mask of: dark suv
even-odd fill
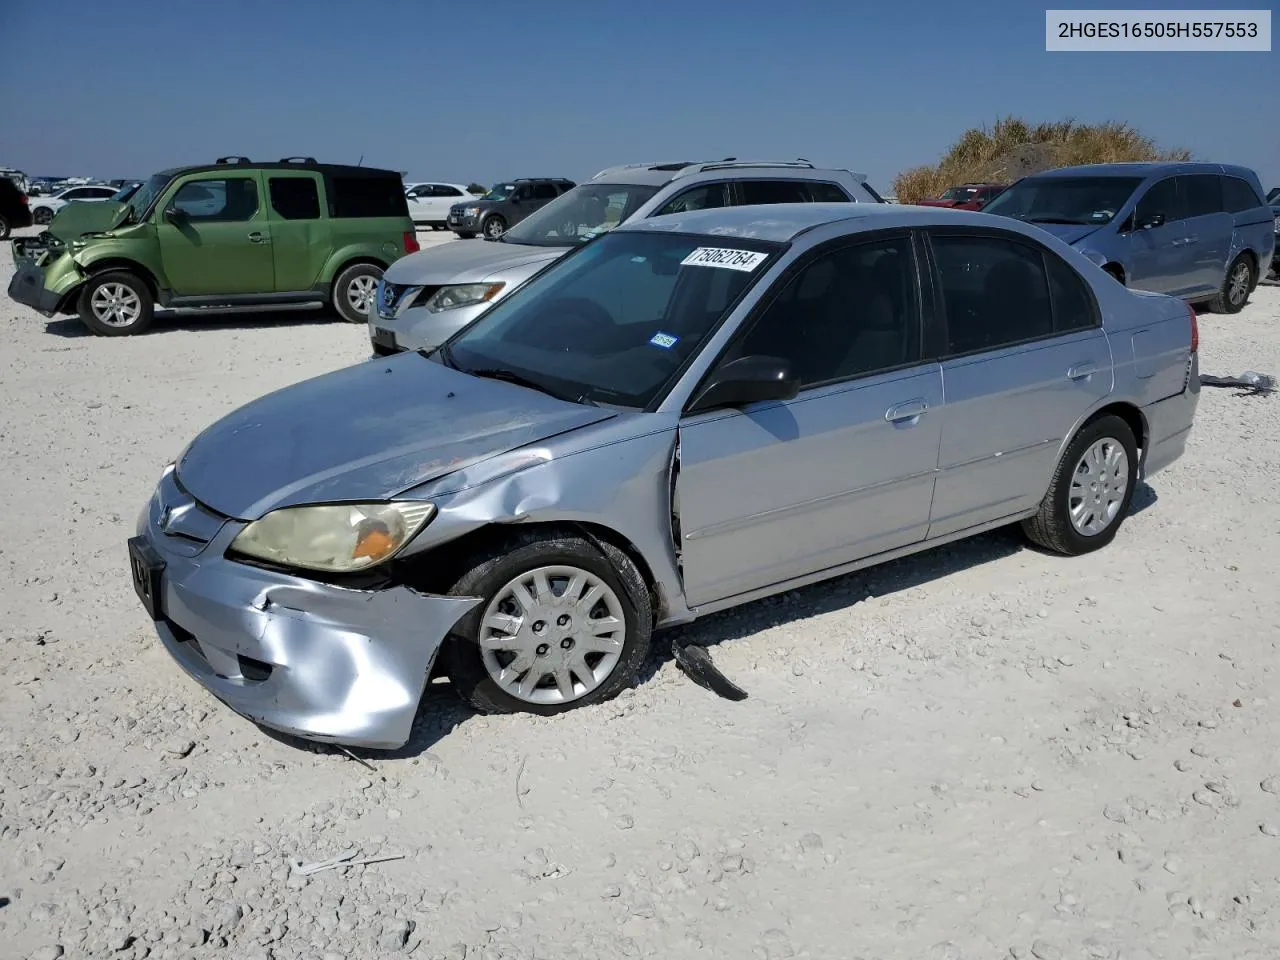
[[[506,230],[563,193],[573,188],[575,183],[565,178],[524,178],[498,183],[485,195],[453,205],[448,212],[447,226],[461,238],[470,239],[481,233],[492,240],[500,237]]]
[[[31,226],[33,222],[27,195],[11,180],[0,175],[0,240],[7,239],[12,229]]]

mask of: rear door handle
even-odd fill
[[[1192,235],[1185,238],[1184,243],[1187,244],[1193,244],[1198,243],[1199,239],[1198,235]]]
[[[1097,364],[1091,361],[1087,361],[1071,366],[1067,372],[1068,378],[1072,380],[1082,380],[1087,379],[1097,372]]]
[[[886,422],[899,423],[916,420],[924,414],[928,408],[927,401],[921,397],[901,403],[889,408],[884,415]]]
[[[270,243],[270,237],[260,232],[255,231],[248,234],[248,238],[251,242],[261,244]]]

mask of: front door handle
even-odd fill
[[[252,243],[263,244],[270,243],[270,237],[260,232],[255,231],[248,234],[248,238]]]
[[[885,420],[892,423],[915,422],[928,410],[928,402],[922,398],[917,398],[896,405],[889,408],[884,415]]]
[[[1097,364],[1091,361],[1087,361],[1071,366],[1067,372],[1068,378],[1072,380],[1085,380],[1091,377],[1097,370]]]
[[[1198,235],[1192,235],[1185,238],[1184,244],[1193,244],[1198,243],[1199,239]]]

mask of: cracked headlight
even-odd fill
[[[489,283],[461,284],[442,287],[426,301],[425,306],[431,312],[440,312],[485,302],[493,299],[503,288],[505,283]]]
[[[391,558],[409,542],[434,516],[435,506],[424,502],[402,501],[387,503],[319,505],[282,508],[271,512],[251,523],[235,537],[230,549],[235,553],[286,567],[334,573],[349,573],[367,569]]]

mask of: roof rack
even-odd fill
[[[248,164],[252,162],[249,157],[232,155],[230,156],[220,157],[215,160],[216,165],[243,164]]]
[[[808,160],[800,159],[785,161],[769,161],[739,160],[733,157],[718,161],[692,164],[675,173],[676,178],[702,172],[725,169],[752,168],[787,168],[814,169],[814,164]]]
[[[300,156],[293,156],[280,159],[279,163],[286,164],[292,164],[294,163],[306,165],[316,165],[317,161],[314,157]]]

